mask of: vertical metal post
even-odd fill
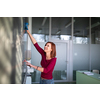
[[[29,26],[29,30],[32,35],[32,17],[28,17]],[[30,50],[31,52],[31,40],[29,36],[28,35],[27,44],[27,50]],[[34,71],[34,69],[29,67],[29,66],[26,67],[28,68],[27,71],[29,74],[30,72],[29,68],[30,69],[33,71]],[[27,61],[29,62],[30,63],[31,63],[31,59]]]
[[[89,19],[89,71],[91,71],[91,16]]]
[[[71,38],[72,36],[70,46],[71,46],[70,49],[71,50],[70,57],[70,66],[71,70],[70,68],[71,76],[71,80],[69,81],[73,81],[73,39],[74,27],[74,17],[72,17],[72,21],[71,34]]]
[[[49,42],[51,39],[51,24],[52,18],[50,16],[49,21]]]
[[[73,41],[73,37],[74,27],[74,17],[72,17],[72,29],[71,29],[72,31],[71,36],[71,40]],[[72,43],[73,43],[73,42],[72,42]]]
[[[73,81],[73,38],[74,26],[74,17],[72,17],[71,22],[72,22],[71,27],[71,40],[68,42],[70,42],[69,47],[70,47],[69,54],[70,52],[69,59],[69,73],[70,71],[69,76],[68,80],[69,79],[68,81]]]
[[[28,18],[29,26],[29,30],[32,35],[32,17],[30,17]],[[31,40],[29,36],[28,37],[28,48],[26,49],[31,50]]]

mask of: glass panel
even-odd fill
[[[32,20],[32,33],[37,42],[43,42],[48,41],[48,38],[46,38],[49,34],[49,18],[47,17],[33,17]]]
[[[69,35],[60,35],[60,39],[63,40],[70,40],[71,36]]]
[[[22,38],[22,41],[27,41],[28,34],[24,34]]]
[[[54,40],[70,40],[71,38],[71,17],[52,17],[52,25],[51,25],[52,27],[51,32],[52,30],[51,35],[51,39]],[[57,62],[53,73],[54,79],[55,80],[66,80],[67,78],[67,44],[63,43],[56,43],[57,60]]]
[[[89,40],[87,37],[73,37],[73,43],[76,44],[88,44]]]
[[[53,74],[54,78],[54,80],[66,80],[67,78],[67,44],[65,43],[55,43],[56,45],[56,51],[57,55],[56,53],[57,59],[57,60],[54,70]],[[63,49],[62,50],[62,48],[63,48]]]
[[[33,34],[33,36],[36,40],[38,42],[45,42],[45,35],[43,34]]]
[[[73,45],[73,80],[76,80],[76,70],[89,70],[89,18],[87,17],[75,17],[74,20],[75,20],[74,25],[74,30]]]
[[[100,17],[92,17],[91,20],[91,44],[100,44]]]
[[[70,40],[71,34],[71,17],[52,17],[52,26],[51,24],[52,27],[51,32],[52,30],[51,35],[51,39],[54,40]]]
[[[89,44],[89,18],[87,17],[75,17],[74,20],[74,34],[73,43],[76,44]]]
[[[96,70],[100,70],[100,45],[98,44],[91,44],[91,70],[96,69]]]
[[[100,17],[92,17],[91,20],[91,70],[99,70],[100,73]]]

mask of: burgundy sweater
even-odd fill
[[[46,56],[43,49],[37,44],[39,43],[35,43],[34,45],[38,52],[41,54],[42,58],[41,63],[40,62],[41,66],[45,69],[43,70],[45,71],[41,72],[41,77],[47,79],[52,79],[53,78],[52,74],[54,67],[56,63],[56,59],[58,59],[56,57],[49,60],[46,60]]]

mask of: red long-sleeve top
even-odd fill
[[[55,57],[49,60],[46,60],[46,54],[45,54],[43,49],[37,44],[39,43],[35,43],[34,45],[38,52],[41,54],[42,58],[41,63],[40,63],[43,68],[44,68],[43,72],[41,72],[41,77],[47,79],[52,79],[53,78],[52,74],[54,67],[56,63],[56,59],[58,58]]]

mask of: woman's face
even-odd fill
[[[51,43],[47,43],[44,48],[44,51],[47,52],[51,52],[52,51],[51,47]]]

